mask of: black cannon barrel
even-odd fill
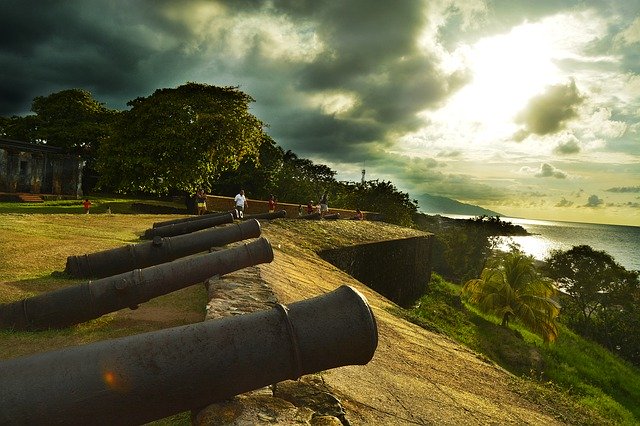
[[[261,232],[260,224],[256,219],[242,223],[223,226],[171,237],[155,237],[153,241],[129,245],[95,253],[76,256],[71,256],[67,258],[65,271],[74,277],[83,278],[102,278],[133,270],[167,262],[186,256],[209,250],[212,247],[221,247],[230,243],[260,236]]]
[[[209,321],[8,360],[0,363],[0,424],[74,424],[109,425],[140,424],[227,399],[235,395],[288,379],[296,379],[303,375],[346,365],[365,365],[373,357],[378,341],[375,318],[364,296],[349,286],[343,286],[324,295],[263,311]]]
[[[9,304],[0,305],[0,328],[8,328],[20,330],[40,330],[65,327],[80,323],[126,307],[134,309],[140,304],[156,297],[202,282],[215,275],[222,275],[249,266],[273,261],[273,253],[270,243],[264,237],[236,247],[200,255],[183,258],[171,262],[135,270],[46,293]]]
[[[194,216],[190,216],[185,218],[181,218],[159,222],[155,222],[152,224],[152,228],[156,228],[169,225],[186,222],[196,221],[205,218],[209,218],[215,216],[223,216],[233,212],[229,211],[228,212],[224,212],[208,213],[204,215]]]
[[[200,219],[196,220],[172,224],[146,230],[141,238],[151,239],[157,236],[162,237],[167,237],[190,233],[210,227],[234,222],[234,217],[232,213],[225,213],[227,214],[215,215],[206,215],[200,216]]]
[[[286,217],[287,212],[285,211],[287,210],[279,210],[281,211],[266,213],[247,215],[243,216],[243,220],[258,219],[270,220],[273,219],[282,218]]]
[[[335,213],[333,214],[325,214],[327,215],[323,216],[323,219],[330,220],[336,220],[340,218],[340,213]]]

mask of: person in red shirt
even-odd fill
[[[82,202],[85,214],[89,214],[89,210],[92,204],[89,200],[90,199],[85,199],[83,203]]]
[[[269,199],[268,204],[269,213],[274,213],[277,205],[277,203],[273,195],[271,195]]]
[[[313,200],[310,200],[307,205],[307,214],[312,214],[314,209],[313,206]]]

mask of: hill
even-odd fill
[[[451,214],[477,216],[483,215],[492,216],[503,216],[503,215],[494,211],[474,205],[463,203],[453,199],[445,197],[426,194],[422,194],[416,197],[419,203],[419,210],[424,213],[433,214]]]

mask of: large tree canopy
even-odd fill
[[[258,157],[260,145],[264,139],[262,122],[249,112],[249,104],[254,99],[233,87],[217,87],[204,84],[189,83],[174,89],[158,89],[149,97],[136,99],[128,103],[131,109],[122,113],[112,136],[101,145],[97,168],[101,174],[99,184],[102,188],[125,192],[138,191],[157,194],[165,194],[172,190],[194,192],[199,188],[210,190],[213,183],[222,172],[236,169],[244,157]]]
[[[117,112],[108,109],[101,103],[93,99],[90,92],[80,89],[70,89],[57,92],[45,97],[35,97],[32,104],[32,111],[36,113],[36,119],[37,129],[35,133],[40,141],[44,141],[49,145],[61,147],[70,152],[81,153],[92,156],[98,142],[109,134],[110,124]]]
[[[3,118],[0,132],[3,136],[13,139],[35,143],[44,143],[48,145],[60,147],[71,153],[81,154],[86,157],[92,157],[99,141],[108,135],[110,130],[110,125],[117,112],[106,108],[103,104],[93,99],[91,93],[82,89],[70,89],[34,98],[31,109],[36,114],[22,117]]]
[[[566,295],[563,299],[563,320],[582,335],[593,339],[636,365],[640,365],[640,337],[637,330],[640,325],[640,284],[638,271],[629,271],[620,265],[606,252],[595,250],[589,246],[581,245],[566,251],[553,251],[546,261],[546,273],[557,281]]]

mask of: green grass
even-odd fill
[[[113,197],[115,196],[100,194],[99,195],[88,197],[92,204],[90,210],[90,214],[103,214],[109,211],[114,214],[133,214],[138,213],[134,208],[134,203],[141,203],[154,206],[171,207],[179,209],[185,209],[184,203],[157,199],[144,199]],[[0,214],[5,213],[36,214],[84,214],[83,204],[82,206],[83,199],[77,199],[73,200],[65,199],[60,200],[52,200],[39,203],[0,202]]]
[[[144,214],[128,214],[135,212],[131,207],[134,202],[163,206],[177,205],[166,201],[122,199],[107,197],[91,198],[93,206],[89,215],[84,214],[80,200],[63,200],[40,203],[0,203],[0,303],[8,303],[83,282],[83,280],[71,279],[63,272],[67,257],[140,242],[139,235],[160,217],[156,215]],[[199,321],[204,318],[207,295],[204,286],[191,286],[146,302],[143,309],[132,311],[125,309],[105,315],[90,321],[63,329],[36,332],[0,330],[0,359],[5,359],[152,331]],[[190,424],[190,412],[183,412],[152,424]],[[168,215],[166,220],[180,216]],[[112,214],[105,214],[110,207]]]
[[[598,345],[584,339],[562,326],[558,341],[546,346],[539,337],[517,324],[512,324],[511,328],[500,327],[500,319],[480,312],[460,298],[460,286],[445,281],[434,273],[427,293],[421,298],[413,309],[402,313],[411,321],[427,329],[444,334],[478,352],[523,380],[518,386],[533,387],[538,394],[545,393],[544,389],[553,388],[555,397],[568,397],[576,401],[580,409],[597,417],[592,418],[596,425],[600,421],[615,424],[640,424],[640,369],[627,363]]]

